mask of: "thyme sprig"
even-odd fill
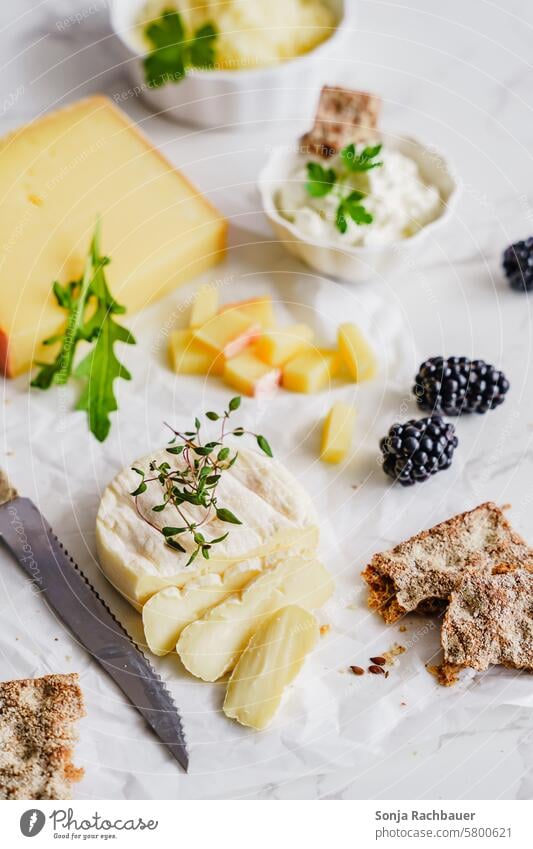
[[[229,531],[215,538],[207,539],[201,529],[215,516],[221,522],[236,525],[243,524],[229,509],[219,504],[216,492],[223,473],[231,468],[237,460],[239,454],[223,443],[227,437],[253,436],[261,450],[269,457],[273,456],[269,443],[264,436],[248,431],[241,427],[229,428],[230,416],[241,406],[241,397],[231,398],[227,409],[223,413],[207,412],[204,416],[211,422],[220,422],[219,440],[203,442],[200,433],[203,424],[196,417],[193,430],[181,433],[165,423],[173,435],[166,449],[169,455],[182,457],[180,468],[172,468],[168,461],[159,462],[151,460],[148,473],[138,468],[131,469],[142,478],[137,488],[129,494],[135,499],[137,511],[141,518],[162,535],[167,546],[181,553],[188,552],[178,539],[187,534],[195,546],[185,566],[189,566],[200,555],[209,561],[211,549],[228,537]],[[154,483],[158,483],[162,491],[162,501],[151,508],[153,512],[158,513],[173,509],[180,523],[161,527],[144,514],[138,498]],[[187,504],[202,508],[203,514],[200,520],[195,522],[189,520],[182,508]]]

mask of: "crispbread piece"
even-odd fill
[[[470,511],[456,516],[407,540],[389,551],[376,554],[362,574],[370,589],[368,601],[369,607],[378,611],[386,622],[392,623],[408,612],[416,611],[428,613],[442,611],[452,592],[458,588],[465,573],[489,573],[496,564],[520,565],[533,570],[533,551],[512,528],[500,508],[490,501]]]
[[[483,671],[493,664],[533,671],[533,574],[525,569],[518,568],[513,571],[497,569],[495,573],[471,574],[465,576],[458,589],[453,592],[443,622],[441,636],[445,665],[454,665]]]
[[[380,99],[373,94],[331,86],[324,86],[321,93],[313,128],[301,138],[301,144],[311,153],[327,158],[333,155],[352,142],[372,142],[377,140],[378,133],[376,128],[381,105]]]
[[[82,693],[79,687],[77,674],[60,675],[56,674],[34,679],[24,679],[0,683],[0,799],[51,800],[71,799],[71,783],[81,780],[84,769],[77,769],[72,762],[73,744],[77,738],[75,723],[85,713]]]

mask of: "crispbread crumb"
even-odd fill
[[[75,723],[84,713],[83,696],[78,684],[78,675],[50,675],[35,679],[24,679],[0,683],[0,799],[70,799],[72,783],[82,778],[84,771],[72,765],[73,744],[77,738]]]
[[[395,658],[405,653],[407,648],[399,644],[394,644],[389,651],[383,653],[383,657],[385,658],[387,665],[392,666],[395,662]]]
[[[444,662],[437,665],[429,665],[426,667],[429,673],[434,676],[438,683],[442,686],[453,686],[459,679],[460,670],[464,667],[457,665]]]

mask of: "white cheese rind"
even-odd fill
[[[318,530],[316,512],[309,496],[304,489],[280,463],[263,455],[238,446],[239,457],[234,466],[223,475],[217,490],[218,503],[232,511],[241,521],[243,525],[229,525],[213,518],[202,528],[205,538],[217,537],[229,530],[228,538],[214,548],[211,561],[197,561],[191,566],[186,566],[190,554],[182,554],[165,545],[162,535],[139,516],[131,492],[138,486],[139,476],[128,467],[119,473],[103,493],[96,521],[96,541],[99,560],[103,571],[114,586],[137,608],[156,592],[168,586],[181,586],[207,572],[223,573],[232,564],[286,550],[314,552],[318,543]],[[177,523],[172,507],[161,513],[154,513],[151,508],[162,500],[158,482],[151,484],[138,501],[139,509],[160,527]],[[169,454],[163,449],[131,464],[145,470],[153,458],[157,462],[165,460],[177,467],[181,459]],[[199,517],[198,509],[187,505],[183,509],[191,520]],[[180,541],[190,551],[195,544],[184,534]]]
[[[307,655],[315,646],[319,636],[319,628],[316,618],[304,608],[293,605],[279,610],[261,626],[251,639],[234,670],[229,682],[223,708],[225,714],[242,724],[261,731],[271,722],[279,706],[284,690],[297,676]]]
[[[317,560],[306,560],[302,558],[288,558],[251,581],[241,592],[234,594],[208,611],[204,616],[186,627],[181,633],[176,648],[182,662],[189,672],[205,681],[216,681],[233,667],[253,634],[276,610],[291,604],[297,604],[306,609],[311,610],[321,607],[332,596],[333,584],[331,577],[323,565]]]

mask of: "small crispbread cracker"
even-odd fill
[[[533,569],[533,551],[513,529],[500,508],[492,502],[487,502],[470,511],[458,515],[401,543],[391,550],[376,554],[362,574],[369,587],[368,605],[379,612],[386,622],[392,623],[408,612],[434,613],[443,611],[452,592],[458,588],[466,573],[490,573],[496,564],[507,564],[511,567],[522,566],[527,569]]]
[[[0,682],[0,799],[51,800],[62,800],[71,798],[71,785],[82,778],[84,770],[75,768],[72,762],[73,745],[77,737],[75,722],[85,714],[82,691],[79,687],[77,674],[60,675],[56,674],[34,679],[28,679]]]
[[[331,86],[324,86],[321,92],[313,128],[301,138],[301,145],[310,153],[327,158],[335,154],[350,143],[374,142],[379,138],[377,126],[381,105],[380,99],[373,94]]]
[[[513,668],[533,671],[533,573],[521,568],[513,570],[496,568],[493,573],[472,574],[465,576],[458,589],[453,592],[443,621],[441,636],[445,663],[485,671],[491,665],[502,665]]]

